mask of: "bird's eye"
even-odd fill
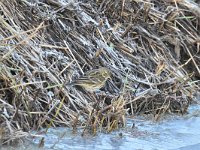
[[[105,71],[103,74],[103,76],[106,76],[107,75]]]

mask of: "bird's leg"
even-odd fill
[[[105,95],[103,91],[99,90],[97,91],[96,92],[96,96],[98,100],[99,102],[104,95]]]
[[[87,92],[87,94],[88,94],[92,101],[97,102],[97,99],[95,95],[96,95],[95,92]]]

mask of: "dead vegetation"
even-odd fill
[[[200,68],[200,55],[199,50],[200,36],[200,10],[197,3],[188,0],[161,0],[157,1],[137,0],[98,0],[94,1],[84,0],[69,0],[65,2],[49,0],[0,0],[0,135],[1,143],[5,143],[22,137],[29,136],[28,131],[33,129],[37,130],[43,127],[70,126],[75,130],[79,126],[84,127],[83,136],[87,131],[94,133],[103,129],[109,132],[125,125],[125,114],[138,115],[144,113],[153,113],[157,119],[166,112],[185,113],[195,94],[199,90]],[[100,92],[90,93],[74,87],[69,87],[65,84],[82,75],[87,71],[101,66],[109,68],[112,73],[112,78]]]

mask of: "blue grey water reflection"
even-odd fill
[[[169,149],[174,150],[191,150],[200,149],[200,105],[194,105],[189,108],[189,114],[182,116],[178,116],[170,115],[172,116],[167,116],[159,122],[155,122],[151,120],[147,120],[146,117],[130,118],[127,123],[127,127],[111,133],[110,134],[100,133],[96,136],[91,136],[87,135],[83,137],[79,134],[72,134],[71,130],[67,128],[60,128],[50,129],[46,135],[42,135],[45,137],[45,142],[44,147],[39,149],[48,150],[50,149],[55,150],[97,150],[113,150],[117,149],[121,150],[125,150],[129,149],[134,150],[142,149],[147,150],[165,150]],[[33,143],[31,142],[24,143],[16,149],[23,150],[35,150],[40,148],[37,147],[40,138],[34,139]],[[8,147],[4,148],[1,147],[2,150],[12,149],[12,147]],[[135,123],[135,128],[131,128],[133,123]]]

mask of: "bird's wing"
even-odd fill
[[[89,84],[87,85],[91,84],[95,84],[97,82],[93,79],[87,77],[87,76],[83,76],[75,80],[73,84],[76,85]]]

